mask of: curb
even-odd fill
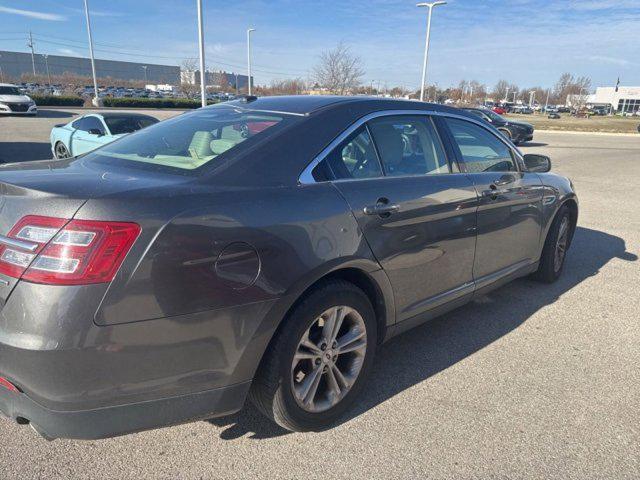
[[[559,133],[564,134],[585,135],[612,136],[635,137],[640,137],[639,133],[613,132],[588,131],[556,130],[550,130],[536,129],[533,133]]]

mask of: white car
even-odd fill
[[[5,114],[28,115],[35,116],[37,113],[37,107],[34,101],[28,96],[22,93],[17,86],[12,84],[0,83],[0,114]]]

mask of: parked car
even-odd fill
[[[507,112],[508,111],[504,108],[500,106],[497,106],[493,108],[492,111],[500,115],[506,114]]]
[[[464,110],[485,121],[493,125],[498,130],[517,145],[533,139],[534,127],[528,123],[509,120],[488,109],[472,108],[465,108]]]
[[[20,91],[19,87],[17,85],[4,83],[0,83],[0,114],[5,114],[26,115],[33,116],[37,115],[37,107],[32,98]]]
[[[51,149],[54,157],[58,159],[72,157],[83,154],[114,141],[123,136],[159,122],[154,117],[137,113],[109,112],[107,113],[93,113],[82,116],[66,124],[56,125],[52,130],[50,136]]]
[[[534,112],[533,111],[529,106],[525,105],[515,105],[511,110],[512,113],[525,114],[531,114]]]
[[[579,212],[571,181],[550,172],[550,158],[534,154],[523,155],[492,126],[465,111],[433,104],[365,97],[291,97],[246,98],[196,110],[140,130],[79,158],[1,165],[0,268],[2,311],[0,331],[0,410],[20,424],[28,424],[46,437],[98,438],[237,412],[249,397],[265,415],[289,430],[320,430],[331,426],[358,400],[382,341],[456,307],[517,277],[531,274],[548,283],[560,278]]]

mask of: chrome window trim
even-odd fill
[[[356,181],[377,180],[387,178],[418,177],[426,176],[422,174],[390,177],[385,175],[380,177],[359,179],[340,179],[321,181],[316,181],[313,177],[313,169],[327,157],[331,151],[335,148],[351,134],[367,122],[376,118],[389,116],[408,115],[436,116],[443,117],[455,118],[475,124],[486,130],[507,146],[522,162],[522,155],[512,142],[498,135],[493,131],[483,121],[450,112],[437,111],[433,110],[389,110],[373,112],[362,117],[357,120],[341,133],[333,140],[307,165],[298,178],[298,185],[310,185],[318,183],[349,181]],[[452,172],[447,175],[456,174],[463,174],[466,172]],[[516,166],[521,167],[520,162],[516,161]]]

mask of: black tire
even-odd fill
[[[547,235],[541,256],[538,270],[534,273],[534,277],[538,280],[547,283],[553,283],[561,276],[571,239],[573,229],[573,225],[570,211],[566,206],[562,206],[555,217]],[[556,261],[556,253],[558,248],[563,222],[566,222],[565,242],[564,251],[559,266]]]
[[[293,309],[287,317],[269,346],[256,375],[249,396],[251,400],[262,413],[287,430],[296,431],[319,431],[331,427],[353,404],[366,382],[371,370],[377,345],[377,324],[374,310],[368,298],[363,291],[351,283],[340,280],[331,280],[320,285],[304,297]],[[344,397],[329,409],[321,412],[309,412],[300,407],[293,393],[292,367],[295,353],[303,336],[323,312],[335,306],[347,306],[357,311],[364,322],[366,333],[366,353],[359,373]]]

